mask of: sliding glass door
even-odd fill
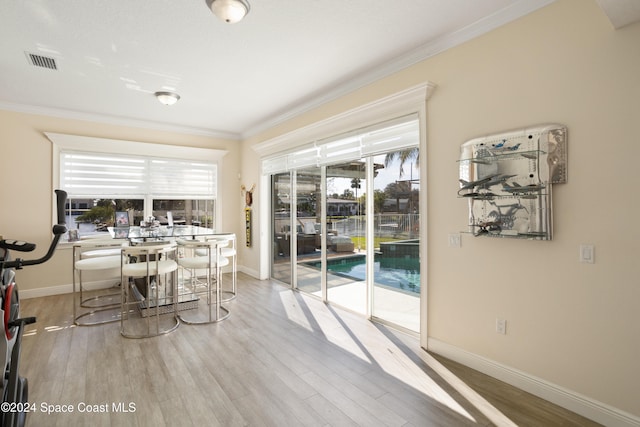
[[[273,231],[271,275],[273,278],[290,285],[292,284],[292,276],[289,235],[290,235],[292,187],[291,182],[291,178],[289,173],[282,173],[271,176],[272,214],[271,212],[272,221],[271,226]]]
[[[300,170],[295,173],[296,210],[291,230],[292,246],[296,246],[296,261],[295,268],[296,278],[295,287],[301,291],[322,297],[321,262],[321,202],[322,198],[321,187],[321,168],[315,167]]]
[[[366,162],[359,160],[340,164],[327,166],[326,173],[326,180],[327,192],[326,196],[327,264],[327,283],[328,301],[357,312],[367,314],[366,261],[366,221],[364,197],[363,191],[366,186]]]
[[[265,164],[267,168],[287,168],[288,172],[272,174],[273,238],[272,276],[303,292],[317,296],[323,300],[401,327],[419,333],[420,318],[420,232],[418,150],[419,137],[417,117],[399,119],[364,130],[318,142]]]
[[[420,182],[417,166],[418,152],[417,148],[375,156],[374,164],[385,166],[377,170],[374,180],[374,204],[373,208],[375,260],[373,277],[372,316],[415,332],[419,332],[420,312],[420,240],[419,235],[420,227],[419,194]]]

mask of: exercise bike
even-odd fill
[[[66,231],[64,212],[67,193],[61,190],[55,190],[57,199],[57,210],[58,224],[53,226],[53,239],[46,254],[39,259],[25,260],[18,258],[12,260],[9,251],[30,252],[36,248],[36,244],[8,239],[0,240],[0,277],[1,281],[0,298],[0,319],[2,319],[4,331],[0,331],[0,361],[4,370],[2,385],[2,400],[0,408],[0,427],[21,427],[25,425],[27,414],[30,408],[28,400],[28,383],[27,379],[19,375],[19,363],[22,337],[26,325],[35,323],[36,317],[20,317],[20,304],[17,286],[15,281],[16,271],[25,267],[44,263],[52,257],[59,240]]]

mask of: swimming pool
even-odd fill
[[[420,262],[418,258],[410,257],[387,257],[376,253],[374,261],[374,280],[376,285],[381,285],[390,287],[413,293],[420,294]],[[343,258],[327,260],[328,268],[328,272],[350,278],[354,280],[364,281],[366,277],[366,260],[364,255],[357,255]],[[312,261],[304,264],[320,269],[321,265],[321,261]]]

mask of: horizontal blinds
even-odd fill
[[[287,155],[280,155],[282,156],[273,157],[266,159],[262,160],[262,175],[272,175],[285,172],[289,170],[288,168]]]
[[[356,160],[373,155],[408,149],[419,145],[419,123],[418,116],[414,114],[389,121],[307,145],[293,152],[268,158],[262,161],[262,173],[268,175],[315,166],[327,165]]]
[[[320,147],[320,164],[334,164],[346,161],[359,159],[362,157],[361,150],[361,139],[360,135],[355,135],[353,136],[345,137],[323,143]]]
[[[146,185],[147,165],[143,159],[139,159],[109,154],[66,152],[62,152],[60,166],[60,186],[71,196],[106,196],[115,197],[119,195],[142,195],[146,193],[147,183]]]
[[[401,122],[390,125],[381,129],[373,130],[362,135],[362,156],[376,155],[394,151],[399,151],[419,145],[419,132],[418,119],[405,122]]]
[[[154,159],[149,161],[150,193],[153,197],[169,197],[171,196],[190,199],[205,196],[216,198],[216,182],[217,168],[216,164],[190,161],[159,159]]]
[[[151,158],[140,156],[131,156],[97,153],[88,153],[69,151],[62,151],[60,155],[60,186],[71,196],[91,197],[96,196],[110,197],[137,196],[151,195],[155,197],[204,198],[215,198],[217,185],[217,165],[213,163],[199,162],[184,160]]]
[[[290,169],[299,169],[309,167],[314,167],[318,166],[318,149],[314,144],[314,146],[305,148],[297,151],[288,155],[287,164]]]

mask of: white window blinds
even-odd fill
[[[395,151],[399,151],[419,145],[419,121],[416,113],[389,121],[303,146],[296,151],[264,159],[262,163],[262,173],[268,175],[314,166],[319,166],[339,163],[354,160],[358,160],[364,157],[379,154]]]
[[[215,164],[185,160],[153,159],[149,161],[149,174],[150,194],[154,197],[177,197],[191,199],[195,199],[204,197],[211,198],[216,198],[217,168]]]
[[[389,123],[382,128],[370,130],[362,135],[362,157],[367,156],[381,154],[393,151],[399,151],[419,145],[419,123],[417,117],[413,120],[407,121],[399,121],[395,123]]]
[[[328,140],[321,145],[320,154],[320,164],[336,164],[344,161],[359,160],[362,156],[361,135],[353,135],[330,140]]]
[[[151,195],[156,198],[215,198],[217,194],[217,164],[187,160],[156,158],[137,156],[70,151],[60,151],[60,186],[71,196],[91,197],[95,196],[112,197]]]

